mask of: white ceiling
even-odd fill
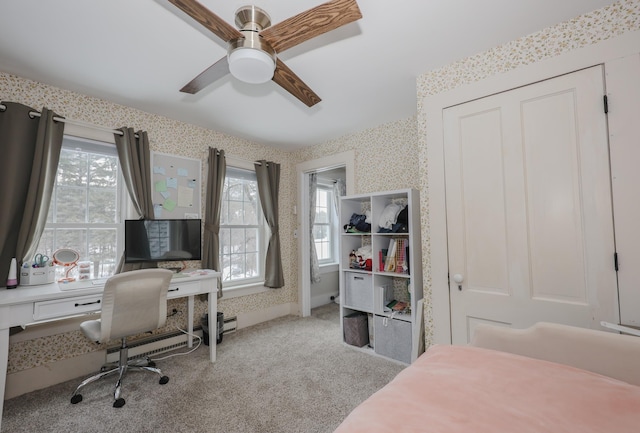
[[[272,82],[256,85],[241,83],[228,75],[194,96],[180,93],[179,88],[226,54],[226,44],[165,0],[118,0],[98,1],[76,0],[0,0],[0,70],[40,82],[100,98],[272,146],[293,149],[312,145],[389,122],[408,118],[416,113],[416,77],[422,73],[610,4],[612,0],[359,0],[362,19],[285,51],[279,57],[324,100],[310,109]],[[319,4],[324,0],[256,0],[253,4],[267,10],[274,24]],[[208,8],[233,25],[235,11],[252,0],[199,0]]]

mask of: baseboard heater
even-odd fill
[[[128,358],[130,360],[140,358],[149,357],[153,358],[154,355],[170,351],[187,346],[188,336],[179,330],[175,330],[140,339],[129,343]],[[223,335],[235,332],[237,321],[235,316],[224,319]],[[119,361],[119,352],[120,346],[116,345],[107,349],[107,354],[106,363]],[[194,326],[194,334],[202,338],[202,326]],[[194,346],[197,341],[194,337]]]
[[[177,329],[176,331],[167,332],[140,339],[129,343],[128,358],[129,360],[146,357],[152,357],[158,354],[170,351],[187,346],[188,336]],[[106,363],[119,361],[119,352],[120,346],[116,345],[107,349],[107,354]],[[202,328],[199,326],[194,329],[194,334],[202,337]],[[194,344],[198,341],[194,338]]]

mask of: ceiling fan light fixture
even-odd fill
[[[260,84],[269,81],[273,78],[276,65],[276,53],[266,42],[261,40],[255,32],[244,32],[246,37],[236,39],[230,42],[228,52],[228,58],[229,70],[232,75],[239,80],[247,83],[256,84]]]
[[[264,83],[272,79],[275,71],[275,64],[272,58],[267,54],[259,50],[248,48],[238,48],[229,54],[228,62],[230,71],[233,76],[239,80],[247,83],[256,84]]]

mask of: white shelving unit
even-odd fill
[[[342,336],[345,343],[353,345],[352,328],[345,329],[345,317],[351,321],[356,315],[360,328],[366,325],[369,336],[369,344],[361,347],[365,350],[408,364],[412,362],[419,354],[416,346],[420,336],[418,302],[423,298],[419,191],[411,189],[341,197],[340,221],[342,232],[340,238],[340,312]],[[406,206],[408,219],[405,231],[393,232],[379,232],[381,217],[390,204]],[[365,215],[370,211],[371,232],[346,232],[343,227],[349,224],[353,214]],[[351,266],[350,254],[364,246],[371,246],[371,269]],[[394,243],[403,251],[393,256],[396,261],[395,266],[380,255]],[[404,311],[393,311],[389,306],[393,301],[406,303],[407,307]],[[357,347],[362,339],[356,339]]]

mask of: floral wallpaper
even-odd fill
[[[417,149],[418,134],[415,116],[411,118],[385,124],[355,134],[347,135],[331,141],[295,152],[292,159],[294,166],[299,163],[350,150],[355,151],[355,170],[356,178],[355,193],[362,194],[408,188],[419,188]]]
[[[623,0],[611,5],[438,69],[426,72],[417,78],[417,117],[396,121],[294,152],[280,150],[106,101],[38,83],[0,72],[0,99],[22,103],[37,108],[45,106],[65,117],[111,128],[127,126],[148,131],[152,150],[200,159],[206,169],[206,153],[209,146],[224,149],[227,155],[249,160],[265,159],[282,163],[280,202],[282,253],[286,286],[282,289],[236,298],[220,300],[219,309],[229,316],[298,301],[296,240],[292,236],[297,221],[292,211],[296,198],[295,164],[354,149],[356,156],[356,194],[415,187],[421,191],[421,213],[425,306],[426,344],[431,344],[432,315],[430,267],[429,210],[427,195],[425,136],[426,124],[421,104],[424,97],[445,91],[591,44],[640,29],[640,0]],[[8,372],[15,372],[96,350],[78,331],[13,343],[10,347]],[[176,315],[168,319],[167,328],[184,325],[184,315]],[[175,300],[168,306],[186,312],[185,301]],[[205,304],[196,300],[196,318],[205,311]]]

